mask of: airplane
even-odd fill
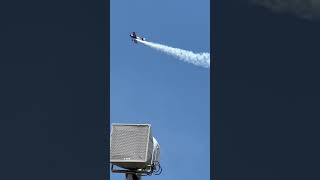
[[[133,32],[130,34],[130,38],[131,37],[133,42],[136,43],[137,43],[137,40],[140,40],[145,41],[146,39],[147,38],[139,37],[137,36],[135,32]]]

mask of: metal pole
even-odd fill
[[[127,180],[141,180],[141,176],[137,174],[126,173],[125,175],[126,179]]]

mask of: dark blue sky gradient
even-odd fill
[[[108,77],[106,72],[105,41],[106,28],[105,1],[86,1],[80,0],[63,1],[59,0],[49,1],[32,0],[30,1],[2,1],[0,7],[1,20],[0,37],[0,106],[1,110],[0,117],[0,166],[1,170],[0,179],[67,180],[75,179],[80,180],[94,179],[101,180],[107,178],[105,166],[107,159],[106,154],[108,150],[106,146],[107,133],[106,128],[106,109],[105,105],[107,92],[106,86]]]
[[[247,0],[231,0],[227,1],[216,1],[217,18],[216,27],[216,56],[219,67],[217,69],[218,111],[216,125],[218,139],[217,148],[217,171],[218,179],[225,180],[244,179],[248,180],[319,179],[319,155],[320,147],[318,142],[319,136],[319,125],[320,90],[319,79],[320,75],[319,66],[319,42],[320,22],[316,20],[308,20],[292,15],[280,13],[273,13],[272,11],[249,4]]]

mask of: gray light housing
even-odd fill
[[[151,124],[112,124],[110,140],[110,162],[115,165],[126,169],[130,169],[134,170],[139,169],[146,169],[152,165],[154,148],[152,132],[151,131]],[[153,158],[158,159],[158,156]]]

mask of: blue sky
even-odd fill
[[[143,178],[158,180],[194,179],[209,180],[210,170],[210,142],[210,69],[200,67],[184,62],[140,44],[133,44],[128,36],[130,32],[135,31],[141,36],[145,37],[150,41],[196,52],[210,52],[210,0],[204,0],[191,1],[187,0],[163,0],[159,1],[141,0],[111,0],[111,31],[110,54],[111,64],[110,71],[111,123],[152,123],[153,133],[161,147],[161,164],[164,172],[159,176],[147,177]],[[111,174],[111,180],[124,180],[124,174]]]

